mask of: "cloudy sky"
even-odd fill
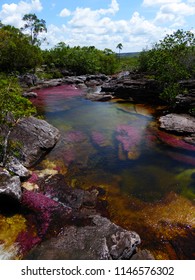
[[[21,19],[24,14],[35,13],[39,19],[44,19],[47,25],[48,31],[46,35],[50,48],[62,41],[71,46],[79,45],[84,46],[92,45],[100,49],[109,48],[115,51],[118,43],[123,43],[123,52],[128,52],[139,51],[146,47],[150,48],[154,42],[156,42],[167,34],[179,29],[195,31],[195,0],[0,0],[0,20],[5,24],[10,24],[20,28],[24,24]]]

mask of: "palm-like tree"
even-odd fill
[[[119,59],[120,57],[120,51],[121,51],[123,47],[122,43],[119,43],[116,47],[119,51]]]

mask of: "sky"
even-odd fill
[[[45,19],[48,32],[44,35],[47,39],[47,44],[41,46],[44,48],[52,48],[60,42],[64,42],[71,47],[76,46],[94,46],[99,49],[103,49],[108,48],[116,52],[116,47],[120,42],[123,46],[122,52],[134,52],[149,48],[155,43],[164,38],[166,34],[170,34],[178,29],[189,30],[195,33],[195,0],[0,0],[0,19],[3,24],[9,24],[19,28],[24,25],[22,18],[24,14],[35,13],[39,19]]]

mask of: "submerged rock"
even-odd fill
[[[70,226],[64,227],[62,233],[57,237],[55,237],[43,242],[38,247],[33,249],[26,257],[26,259],[34,259],[39,260],[43,259],[64,260],[72,260],[70,259],[82,260],[86,259],[93,260],[126,259],[130,259],[132,255],[135,251],[137,246],[140,242],[140,238],[138,234],[134,232],[125,230],[122,228],[114,224],[107,219],[97,215],[91,217],[91,224],[83,227]]]

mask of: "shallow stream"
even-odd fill
[[[59,87],[37,90],[38,98],[32,100],[40,114],[50,123],[59,129],[61,133],[61,138],[57,145],[35,169],[48,168],[53,164],[57,164],[64,175],[69,185],[85,189],[95,186],[103,188],[106,192],[105,199],[108,203],[109,218],[117,224],[127,229],[135,231],[140,235],[142,242],[141,247],[150,250],[157,259],[195,259],[195,201],[195,148],[190,145],[182,145],[180,138],[168,134],[158,129],[158,124],[155,117],[157,108],[117,100],[106,102],[93,102],[84,98],[81,90],[71,86],[59,86]]]

